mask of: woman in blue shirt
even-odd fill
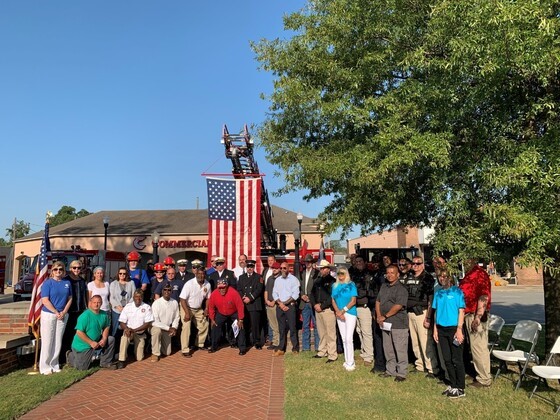
[[[72,289],[69,281],[63,279],[66,273],[64,264],[60,261],[53,262],[51,270],[51,277],[44,281],[41,287],[41,295],[42,307],[40,323],[41,341],[41,347],[39,367],[40,373],[44,375],[48,375],[52,373],[60,372],[59,361],[59,355],[61,348],[63,335],[68,317],[68,313],[72,300]]]
[[[440,345],[443,357],[449,378],[450,384],[442,394],[452,398],[459,398],[465,396],[465,370],[463,360],[463,347],[464,339],[463,330],[465,302],[463,292],[456,286],[452,285],[452,281],[448,272],[444,269],[439,272],[438,279],[441,286],[434,295],[432,306],[435,311],[435,317],[433,335],[434,341]]]
[[[337,271],[337,280],[332,287],[332,304],[337,318],[337,322],[343,343],[345,360],[344,367],[347,371],[353,371],[355,368],[353,338],[354,332],[356,325],[357,313],[356,306],[357,290],[356,286],[351,280],[347,268],[339,268]]]

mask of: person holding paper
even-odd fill
[[[377,322],[382,330],[383,338],[383,347],[386,360],[386,372],[378,374],[381,377],[394,377],[396,382],[401,382],[406,379],[408,367],[408,319],[406,311],[408,296],[407,290],[399,281],[399,271],[397,266],[393,265],[389,265],[386,269],[386,274],[387,282],[382,285],[378,294],[376,304],[376,314]]]
[[[230,287],[226,278],[217,279],[217,289],[212,292],[208,301],[209,318],[212,326],[211,335],[211,346],[209,353],[217,352],[218,344],[221,338],[222,326],[229,320],[235,333],[238,332],[238,337],[239,355],[243,356],[247,353],[245,337],[245,330],[243,325],[244,313],[244,305],[238,292],[234,289]]]

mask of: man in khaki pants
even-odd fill
[[[320,339],[317,353],[313,358],[320,358],[327,357],[327,363],[333,363],[338,357],[336,345],[336,317],[332,307],[332,296],[331,298],[332,286],[337,280],[329,274],[332,267],[328,261],[322,259],[317,266],[320,274],[314,283],[309,297],[312,306],[315,311],[315,315],[317,323],[318,332]]]
[[[487,320],[491,302],[491,281],[486,271],[478,265],[476,259],[470,259],[465,264],[466,275],[460,283],[459,287],[463,292],[465,300],[465,327],[468,334],[473,363],[476,371],[476,378],[469,386],[480,387],[489,387],[492,382],[492,378],[490,370],[490,353],[488,347],[488,324]]]
[[[267,281],[265,286],[264,297],[266,308],[267,317],[269,324],[273,330],[273,334],[272,345],[266,348],[272,350],[277,350],[279,345],[279,327],[276,312],[276,303],[272,295],[276,278],[278,278],[280,274],[280,263],[274,262],[271,267],[273,275]]]
[[[183,287],[180,293],[180,308],[182,324],[181,339],[181,351],[184,357],[192,357],[192,353],[189,346],[191,327],[192,322],[197,330],[197,336],[195,340],[195,347],[202,350],[208,333],[209,322],[208,321],[208,310],[206,305],[211,293],[211,288],[210,284],[206,279],[204,267],[197,264],[195,274],[195,278],[188,281]]]

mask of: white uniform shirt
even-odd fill
[[[138,307],[136,307],[135,303],[131,302],[126,305],[123,309],[119,317],[119,322],[124,322],[130,329],[135,329],[141,326],[147,322],[153,322],[154,319],[151,307],[147,304],[143,303]]]
[[[152,305],[152,309],[154,320],[152,326],[157,327],[163,330],[168,331],[170,327],[177,328],[179,324],[180,318],[178,302],[172,298],[167,301],[163,298],[155,300]]]
[[[184,285],[182,289],[179,298],[187,300],[187,306],[192,309],[200,309],[202,305],[204,298],[209,299],[211,292],[211,287],[208,281],[205,280],[201,287],[198,283],[196,278],[190,280]]]

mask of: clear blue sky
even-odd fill
[[[199,196],[201,208],[207,208],[206,187],[202,172],[231,172],[220,140],[223,123],[232,132],[239,132],[244,124],[258,124],[263,121],[269,104],[259,96],[272,90],[272,75],[260,70],[248,42],[264,38],[289,37],[283,29],[282,15],[303,8],[304,0],[255,0],[203,2],[174,1],[48,1],[6,0],[0,3],[0,136],[2,144],[0,171],[1,178],[0,237],[16,218],[31,223],[32,232],[42,229],[46,210],[56,213],[64,204],[93,212],[109,210],[193,209]],[[274,204],[315,218],[328,200],[304,202],[303,192],[270,199]],[[274,177],[275,168],[267,162],[262,148],[255,153],[261,170],[265,175],[265,185],[271,193],[282,186],[282,179]]]

